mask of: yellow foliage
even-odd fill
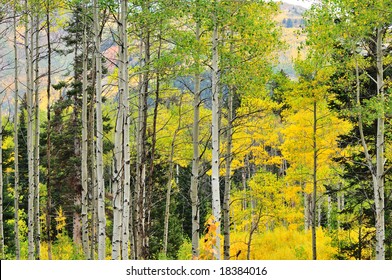
[[[65,228],[66,224],[66,218],[61,207],[60,207],[55,218],[56,224],[56,230],[58,231],[58,235],[61,235],[62,230]]]
[[[252,239],[251,248],[250,259],[255,260],[303,260],[312,259],[312,250],[311,233],[283,227],[279,227],[272,230],[254,234]],[[337,253],[337,249],[332,246],[332,238],[327,235],[328,234],[319,227],[317,230],[317,251],[318,259],[323,260],[327,260],[334,259],[334,257]],[[245,260],[247,256],[249,233],[247,232],[232,232],[231,237],[232,244],[230,250],[230,255],[235,257],[238,253],[237,259],[241,260]]]
[[[205,232],[204,238],[200,240],[200,250],[199,259],[202,260],[212,260],[215,258],[214,255],[216,251],[217,233],[216,231],[218,226],[220,226],[221,225],[217,222],[216,222],[214,217],[210,216],[207,220],[205,224]],[[218,237],[221,238],[221,236]]]

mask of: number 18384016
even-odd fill
[[[236,275],[240,276],[243,275],[254,276],[263,276],[267,275],[267,271],[266,267],[220,267],[219,272],[220,270],[220,275]]]

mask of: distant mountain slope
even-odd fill
[[[282,70],[286,72],[290,77],[295,78],[296,75],[294,70],[293,63],[294,59],[298,56],[298,48],[305,39],[304,35],[299,35],[299,32],[304,23],[303,16],[307,9],[300,6],[288,4],[289,3],[282,3],[280,7],[281,13],[277,17],[277,21],[281,24],[282,28],[282,38],[286,43],[287,49],[280,55],[279,60],[278,71]]]

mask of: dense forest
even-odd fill
[[[282,4],[266,0],[233,1],[208,0],[0,0],[0,259],[182,259],[223,259],[227,260],[266,259],[392,259],[392,0],[319,0],[301,15],[291,18],[282,14]],[[293,73],[288,73],[282,66],[282,53],[291,53]],[[287,28],[301,41],[294,51],[286,51],[298,43],[286,39]]]

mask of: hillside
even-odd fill
[[[294,59],[298,57],[298,48],[305,39],[304,35],[299,34],[302,26],[304,22],[303,19],[303,14],[305,13],[306,9],[300,6],[283,3],[280,8],[281,8],[281,12],[277,18],[277,21],[281,23],[282,29],[282,40],[286,42],[286,50],[280,54],[279,60],[279,64],[277,68],[278,71],[282,70],[286,72],[290,77],[295,78],[295,73],[294,69],[293,64]]]

